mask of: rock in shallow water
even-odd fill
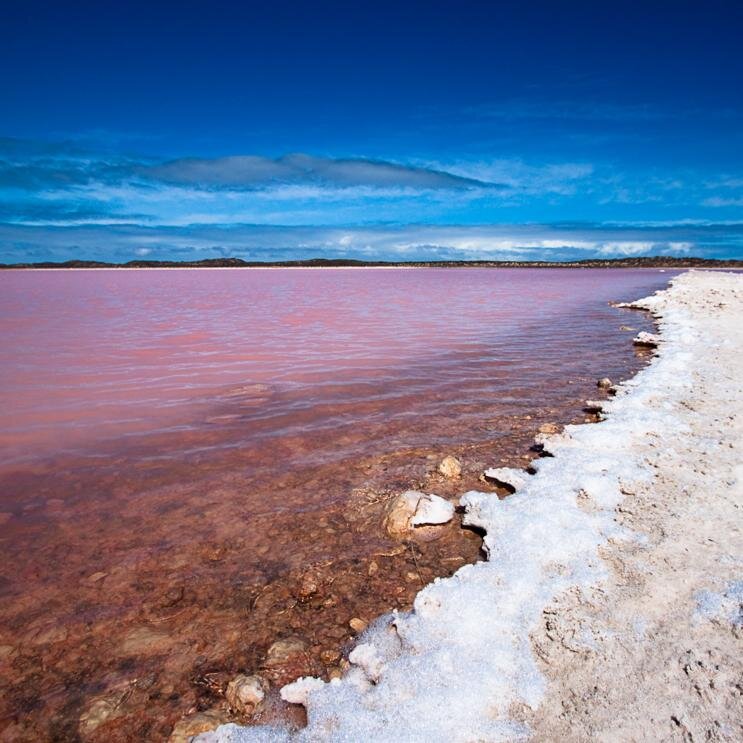
[[[366,628],[368,624],[365,620],[355,617],[349,621],[349,625],[354,632],[359,633],[363,632]]]
[[[550,422],[540,425],[538,429],[539,433],[550,434],[560,433],[561,428],[558,424]]]
[[[302,676],[311,675],[316,671],[315,666],[309,654],[308,644],[302,639],[298,637],[292,637],[279,640],[271,645],[267,652],[267,656],[263,666],[266,675],[274,685],[281,686]]]
[[[514,492],[525,485],[527,480],[528,475],[524,471],[513,468],[488,468],[483,474],[483,478],[487,481],[494,482],[498,485],[508,488]]]
[[[168,743],[189,743],[193,737],[201,733],[213,730],[229,721],[227,714],[220,710],[208,710],[181,719],[175,726],[168,740]]]
[[[120,703],[121,699],[120,694],[110,698],[100,698],[94,701],[85,711],[81,716],[79,722],[79,730],[80,734],[84,739],[102,724],[119,716],[123,713]]]
[[[460,477],[462,472],[462,466],[459,460],[453,456],[449,455],[442,460],[438,466],[438,472],[447,478],[454,479]]]
[[[633,340],[633,344],[640,346],[651,348],[657,347],[660,341],[660,336],[643,331],[642,330]]]
[[[225,696],[231,708],[245,715],[252,715],[259,710],[263,703],[269,685],[259,676],[248,676],[241,673],[228,684]]]
[[[424,541],[430,541],[439,537],[443,534],[443,525],[452,519],[454,512],[453,504],[438,496],[410,490],[403,493],[392,500],[388,506],[385,521],[385,528],[389,536],[395,539],[420,539]]]
[[[133,628],[127,633],[119,647],[119,654],[124,656],[129,655],[155,655],[166,651],[172,646],[172,640],[168,634],[164,631],[145,626],[141,626]]]

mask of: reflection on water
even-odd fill
[[[384,502],[401,488],[420,487],[452,497],[470,487],[486,487],[476,479],[484,466],[525,464],[532,435],[543,421],[582,421],[581,401],[594,395],[597,376],[626,377],[639,365],[623,326],[647,330],[646,316],[610,308],[607,301],[635,298],[662,287],[671,274],[652,271],[535,269],[276,270],[3,272],[0,276],[0,536],[4,558],[0,573],[0,730],[7,740],[166,738],[174,722],[188,710],[214,706],[230,673],[259,670],[267,648],[277,637],[300,635],[307,643],[307,672],[333,674],[342,660],[338,653],[354,635],[348,620],[407,606],[422,583],[478,558],[478,538],[454,529],[438,542],[406,548],[388,540],[379,528]],[[434,471],[440,456],[458,454],[466,468],[461,482],[446,481]],[[310,598],[297,593],[310,567],[321,587]]]

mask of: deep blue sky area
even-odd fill
[[[82,258],[196,258],[226,255],[267,259],[321,255],[375,258],[549,258],[665,254],[743,257],[743,4],[735,2],[403,2],[391,3],[49,2],[5,0],[0,27],[0,261]]]

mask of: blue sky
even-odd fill
[[[123,261],[141,257],[194,259],[226,255],[260,259],[342,256],[385,259],[464,258],[551,258],[664,254],[743,257],[743,15],[743,6],[733,2],[502,2],[314,3],[128,2],[44,3],[8,0],[0,29],[0,261],[94,258]]]

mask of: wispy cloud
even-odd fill
[[[188,158],[171,161],[141,171],[142,175],[165,183],[223,189],[260,188],[276,186],[306,184],[335,187],[355,187],[435,189],[502,188],[500,183],[458,175],[441,169],[427,168],[369,159],[337,159],[316,157],[304,154],[291,154],[276,159],[254,156],[236,156],[213,159]]]
[[[595,169],[592,163],[553,163],[531,164],[519,159],[502,158],[488,161],[456,162],[450,165],[434,164],[434,167],[446,168],[447,172],[477,181],[496,182],[503,184],[508,190],[508,195],[520,194],[531,195],[538,195],[554,194],[567,195],[575,193],[580,183],[585,182],[594,174]]]
[[[703,205],[716,208],[731,207],[743,207],[743,196],[739,197],[713,197],[703,200]]]
[[[322,188],[352,188],[363,187],[385,189],[394,188],[424,190],[499,189],[505,186],[497,182],[472,178],[439,169],[375,159],[320,157],[299,153],[273,158],[249,155],[240,155],[217,158],[184,158],[163,162],[141,159],[95,155],[72,144],[64,143],[49,145],[21,140],[0,139],[0,187],[36,191],[88,185],[95,183],[110,185],[137,183],[142,186],[163,184],[206,190],[259,190],[290,186],[312,186]]]
[[[259,233],[251,225],[280,230],[283,240],[299,239],[295,230],[315,225],[310,241],[293,245],[320,255],[329,250],[372,258],[375,250],[386,255],[483,257],[516,251],[520,255],[536,255],[540,251],[558,258],[564,250],[613,255],[706,248],[706,243],[676,235],[659,240],[643,231],[632,237],[610,238],[605,231],[596,236],[566,232],[533,233],[509,231],[505,236],[491,226],[483,233],[478,225],[545,223],[551,220],[666,222],[683,219],[737,220],[736,210],[743,206],[739,175],[729,170],[719,174],[663,169],[623,172],[604,162],[561,161],[531,161],[516,157],[411,159],[406,162],[358,157],[324,157],[302,154],[273,158],[252,155],[168,160],[89,150],[77,140],[54,143],[0,139],[0,223],[38,228],[49,227],[49,239],[78,240],[95,233],[99,251],[105,242],[104,227],[108,225],[122,255],[136,258],[135,247],[170,255],[210,240],[203,249],[222,251],[243,250],[266,257],[265,248],[291,254],[291,242],[278,243],[266,236],[262,247],[252,242]],[[414,224],[410,231],[378,232],[384,224]],[[16,250],[29,242],[18,235],[13,244],[0,241],[0,250]],[[345,230],[349,224],[355,227],[344,235],[347,243],[335,242],[333,229]],[[327,244],[317,240],[319,234],[329,235]],[[445,231],[450,224],[471,225]],[[90,225],[92,234],[76,228]],[[2,234],[10,241],[10,227]]]
[[[693,255],[740,256],[743,248],[743,223],[726,225],[686,225],[655,227],[584,225],[551,225],[449,226],[414,225],[394,227],[272,227],[264,225],[205,225],[185,227],[146,227],[131,225],[60,227],[37,227],[0,224],[0,260],[7,262],[30,260],[102,259],[123,262],[145,256],[150,259],[193,260],[218,257],[234,256],[249,260],[295,260],[321,256],[381,260],[570,260],[595,257],[616,257],[644,255]]]

